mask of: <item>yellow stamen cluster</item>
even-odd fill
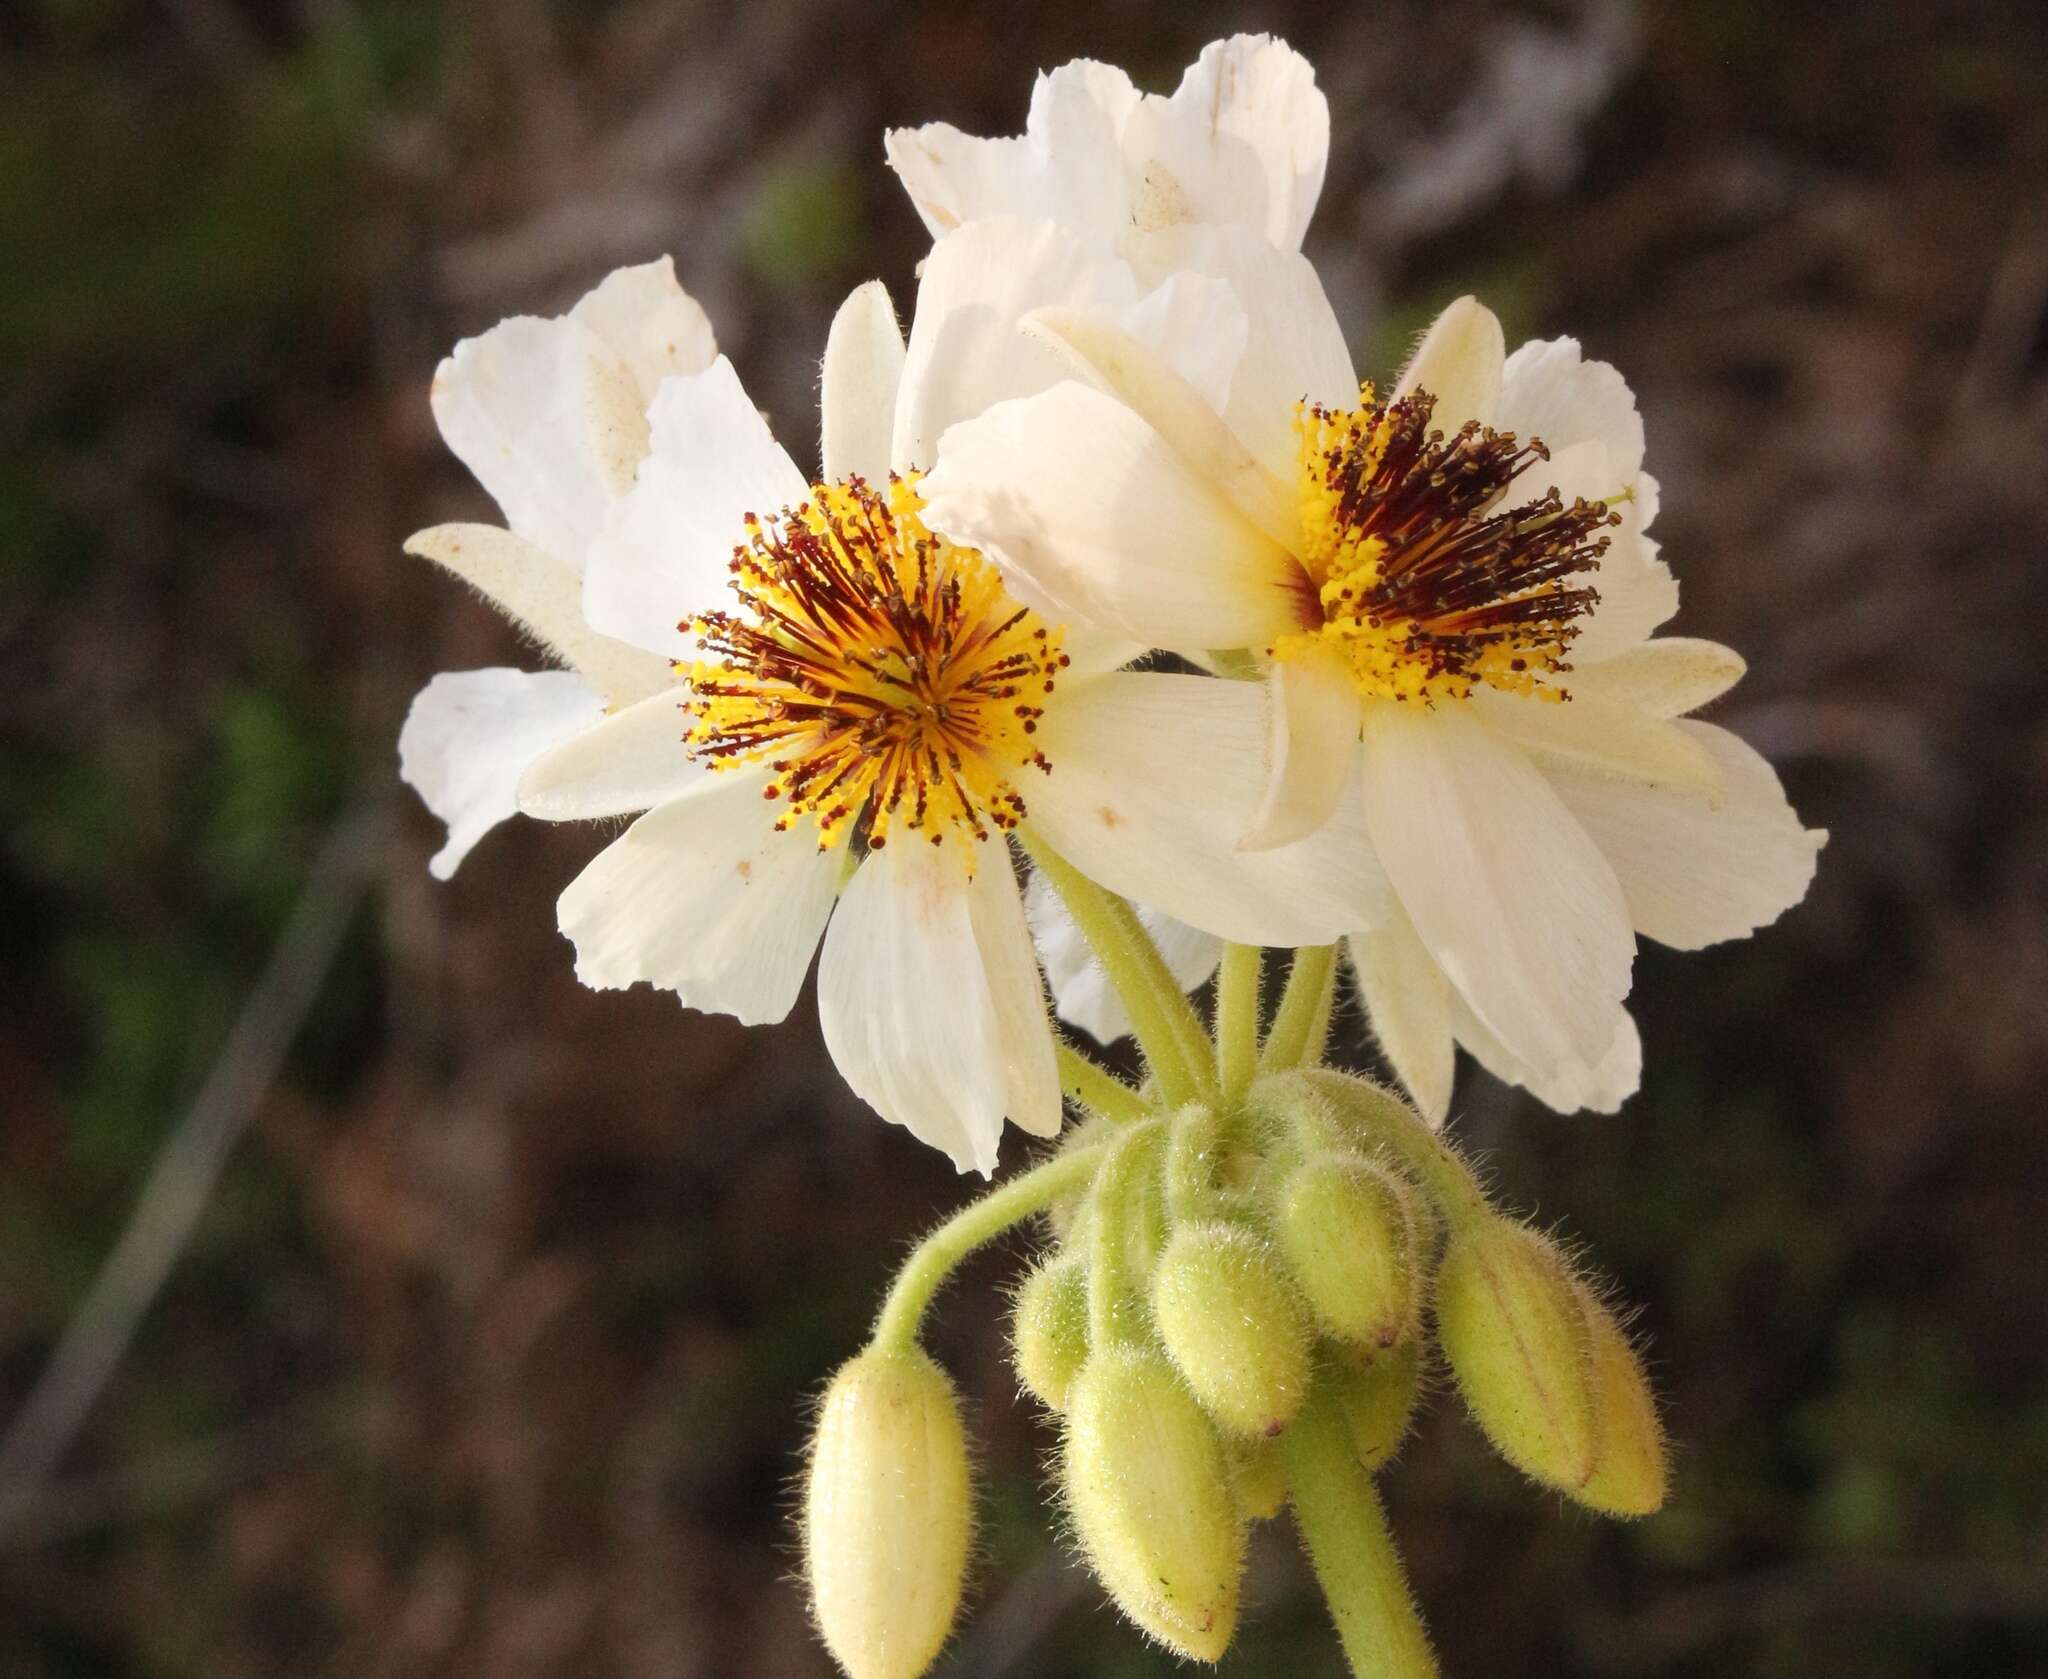
[[[1317,585],[1322,624],[1278,639],[1268,651],[1282,659],[1336,651],[1363,696],[1426,703],[1465,698],[1481,683],[1512,693],[1560,700],[1569,696],[1553,679],[1569,668],[1565,656],[1598,592],[1569,579],[1596,568],[1609,543],[1600,531],[1621,521],[1604,502],[1563,502],[1556,489],[1509,507],[1503,499],[1519,473],[1550,456],[1542,442],[1468,423],[1450,438],[1429,426],[1436,400],[1424,390],[1381,404],[1368,384],[1354,412],[1306,406],[1297,414],[1303,557]]]
[[[775,774],[764,795],[787,804],[775,827],[787,831],[803,816],[815,822],[821,851],[858,831],[872,850],[884,847],[899,825],[939,846],[948,834],[982,840],[1019,824],[1026,804],[1012,777],[1026,765],[1051,769],[1031,739],[1065,657],[1059,635],[1007,595],[995,570],[974,551],[952,545],[923,527],[915,478],[893,479],[882,491],[857,478],[813,487],[811,499],[768,520],[748,515],[746,542],[735,548],[730,571],[740,610],[707,613],[688,624],[707,654],[688,669],[691,752],[717,768],[766,762]]]

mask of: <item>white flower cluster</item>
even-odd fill
[[[555,669],[447,673],[419,694],[401,737],[402,773],[448,826],[441,877],[505,816],[634,820],[561,896],[560,922],[589,986],[657,985],[692,1007],[772,1022],[792,1009],[815,952],[824,1038],[855,1091],[966,1169],[993,1170],[1004,1119],[1040,1137],[1060,1128],[1062,1082],[1044,977],[1062,1017],[1106,1039],[1130,1024],[1042,876],[1020,888],[1011,839],[1137,906],[1182,987],[1206,981],[1224,944],[1344,947],[1382,1050],[1423,1113],[1440,1122],[1450,1101],[1455,1045],[1557,1109],[1613,1110],[1638,1084],[1642,1050],[1625,1004],[1638,934],[1686,950],[1751,933],[1804,895],[1823,836],[1801,827],[1769,766],[1731,733],[1691,716],[1740,679],[1742,660],[1718,644],[1654,634],[1677,610],[1677,584],[1648,533],[1658,503],[1629,386],[1567,338],[1506,351],[1498,321],[1470,298],[1449,305],[1391,388],[1364,386],[1301,241],[1324,178],[1329,114],[1308,64],[1280,41],[1242,36],[1208,47],[1171,97],[1141,95],[1118,69],[1080,61],[1038,78],[1023,136],[981,140],[943,125],[889,134],[886,153],[931,233],[905,335],[879,282],[848,297],[823,349],[820,471],[807,475],[776,442],[668,260],[616,272],[559,319],[516,318],[456,347],[432,386],[442,436],[502,508],[506,526],[437,526],[409,545],[480,588],[554,658]]]

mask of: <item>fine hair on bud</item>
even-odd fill
[[[1572,1493],[1586,1486],[1598,1461],[1600,1410],[1595,1397],[1592,1340],[1583,1291],[1554,1243],[1527,1226],[1489,1215],[1456,1230],[1449,1241],[1437,1278],[1436,1309],[1439,1342],[1470,1412],[1501,1456],[1534,1480]]]
[[[1302,1163],[1282,1183],[1273,1208],[1273,1232],[1296,1282],[1324,1332],[1365,1346],[1385,1349],[1414,1337],[1419,1327],[1428,1237],[1419,1194],[1408,1182],[1355,1154],[1323,1154]]]
[[[1368,1355],[1348,1344],[1332,1348],[1323,1377],[1348,1430],[1359,1462],[1365,1469],[1377,1471],[1392,1460],[1412,1426],[1423,1391],[1422,1341],[1412,1338],[1389,1349]]]
[[[1061,1460],[1062,1490],[1077,1544],[1121,1611],[1142,1630],[1178,1655],[1209,1663],[1220,1659],[1235,1633],[1247,1532],[1234,1498],[1222,1447],[1206,1416],[1165,1358],[1149,1346],[1120,1344],[1096,1349],[1070,1387]]]
[[[1089,1349],[1088,1273],[1080,1255],[1069,1251],[1035,1265],[1016,1291],[1013,1316],[1014,1367],[1025,1390],[1054,1412],[1065,1410],[1070,1384],[1086,1360]]]
[[[1586,1284],[1581,1283],[1582,1304],[1589,1324],[1594,1393],[1599,1412],[1599,1449],[1591,1477],[1571,1495],[1584,1505],[1611,1516],[1631,1518],[1652,1514],[1664,1505],[1669,1485],[1668,1447],[1653,1391],[1623,1324]]]
[[[803,1523],[805,1568],[814,1614],[824,1642],[849,1679],[919,1679],[948,1638],[958,1610],[967,1569],[972,1523],[970,1475],[964,1430],[952,1384],[927,1354],[914,1347],[903,1350],[871,1348],[842,1367],[825,1392],[805,1480]]]
[[[1311,1333],[1292,1286],[1268,1242],[1250,1230],[1217,1220],[1183,1225],[1171,1237],[1154,1274],[1151,1293],[1152,1315],[1162,1343],[1194,1394],[1218,1426],[1241,1436],[1277,1435],[1305,1400],[1310,1377]]]

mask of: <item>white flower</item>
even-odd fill
[[[515,813],[517,777],[539,753],[669,683],[664,660],[589,630],[581,611],[581,571],[614,499],[630,486],[647,442],[646,406],[663,377],[702,370],[716,353],[709,323],[664,260],[615,272],[562,318],[513,318],[457,347],[434,377],[431,406],[446,442],[498,502],[509,526],[447,525],[418,533],[406,548],[449,568],[483,593],[566,668],[536,672],[499,668],[437,675],[415,699],[400,736],[401,775],[448,826],[448,839],[429,867],[445,880],[488,829]]]
[[[1219,410],[1129,336],[1083,313],[1041,313],[1033,329],[1064,343],[1095,388],[1071,382],[953,428],[924,487],[931,527],[989,554],[1021,590],[1148,644],[1178,650],[1250,648],[1266,669],[1273,727],[1264,800],[1246,845],[1292,844],[1364,794],[1364,815],[1394,903],[1351,948],[1382,1046],[1423,1109],[1440,1118],[1449,1100],[1454,1038],[1494,1071],[1559,1108],[1613,1109],[1639,1082],[1640,1048],[1625,1008],[1636,932],[1683,949],[1746,935],[1801,898],[1823,836],[1801,828],[1768,765],[1726,731],[1684,717],[1730,688],[1744,670],[1736,654],[1708,642],[1649,637],[1677,609],[1676,585],[1645,532],[1657,505],[1633,398],[1619,374],[1564,341],[1531,344],[1505,359],[1498,322],[1468,298],[1444,312],[1387,401],[1361,391],[1320,288],[1299,261],[1223,229],[1189,242],[1197,266],[1228,273],[1249,315],[1248,351]]]
[[[789,1012],[820,941],[819,1008],[828,1048],[857,1094],[968,1169],[992,1170],[1005,1117],[1038,1136],[1058,1129],[1061,1099],[1042,985],[1004,834],[1020,820],[1094,880],[1220,935],[1256,942],[1326,942],[1361,923],[1383,890],[1360,821],[1255,856],[1235,848],[1257,802],[1268,728],[1258,687],[1206,677],[1120,671],[1137,648],[1013,600],[978,554],[928,535],[918,513],[922,442],[999,396],[1046,390],[1062,373],[1050,350],[1013,329],[1018,314],[1049,296],[1108,311],[1138,341],[1185,346],[1176,377],[1215,378],[1214,332],[1243,341],[1227,289],[1191,275],[1144,296],[1121,266],[1090,264],[1072,234],[1043,224],[976,223],[940,242],[928,259],[907,347],[880,285],[861,287],[835,318],[822,371],[824,471],[813,485],[779,447],[722,356],[701,374],[664,381],[651,403],[649,452],[589,558],[584,610],[598,631],[672,660],[686,679],[557,747],[525,772],[521,808],[557,820],[646,812],[563,893],[559,915],[586,984],[666,986],[689,1005],[765,1022]]]
[[[1121,69],[1083,59],[1037,78],[1023,136],[993,139],[971,137],[945,123],[887,133],[885,152],[935,238],[971,221],[1005,214],[1050,220],[1074,230],[1094,249],[1131,255],[1143,236],[1183,223],[1242,224],[1284,249],[1297,250],[1321,189],[1328,151],[1328,111],[1309,64],[1284,43],[1262,36],[1239,36],[1207,46],[1172,96],[1141,95]]]

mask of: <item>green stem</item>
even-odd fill
[[[1298,1067],[1312,1055],[1319,1058],[1334,996],[1335,945],[1301,948],[1295,954],[1287,985],[1265,1046],[1262,1062],[1265,1071],[1282,1071]]]
[[[1328,1387],[1319,1385],[1281,1439],[1297,1526],[1335,1622],[1351,1669],[1358,1679],[1434,1679],[1439,1670],[1402,1569],[1372,1477],[1358,1461],[1347,1426]]]
[[[1086,1184],[1103,1162],[1112,1145],[1103,1144],[1064,1153],[1006,1183],[949,1218],[919,1244],[896,1277],[875,1326],[870,1344],[886,1350],[907,1350],[915,1344],[924,1313],[949,1274],[974,1250]]]
[[[1070,1098],[1117,1122],[1128,1123],[1147,1117],[1152,1111],[1138,1092],[1071,1045],[1061,1042],[1056,1049],[1063,1093]]]
[[[1217,1186],[1217,1167],[1223,1144],[1224,1130],[1219,1113],[1205,1106],[1190,1106],[1173,1116],[1166,1148],[1165,1185],[1168,1212],[1176,1225],[1196,1221],[1214,1215],[1222,1201]]]
[[[1015,835],[1034,864],[1048,877],[1103,967],[1132,1020],[1135,1035],[1168,1107],[1178,1107],[1202,1094],[1211,1077],[1211,1058],[1207,1040],[1191,1007],[1154,943],[1129,905],[1088,879],[1026,828]]]
[[[1215,1019],[1221,1102],[1226,1109],[1240,1105],[1255,1073],[1257,1062],[1263,951],[1257,947],[1228,943],[1224,949],[1216,989]]]
[[[1378,1088],[1329,1069],[1306,1069],[1300,1076],[1335,1105],[1350,1130],[1394,1156],[1455,1227],[1492,1215],[1482,1186],[1467,1163],[1403,1101]]]
[[[1089,1309],[1091,1344],[1098,1347],[1131,1342],[1137,1337],[1142,1309],[1137,1301],[1129,1265],[1130,1201],[1144,1170],[1150,1166],[1166,1122],[1162,1117],[1133,1127],[1114,1138],[1095,1178],[1089,1209]]]

